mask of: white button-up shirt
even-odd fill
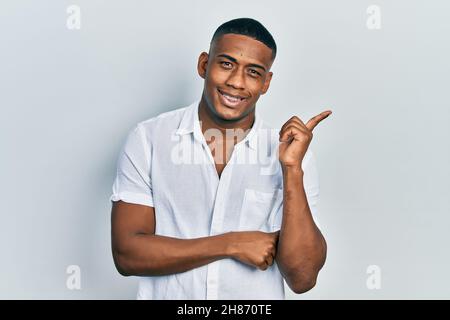
[[[281,167],[278,158],[279,133],[265,124],[256,111],[254,125],[243,140],[236,144],[228,162],[219,178],[211,151],[201,130],[198,114],[199,99],[189,106],[162,114],[141,122],[130,132],[118,158],[117,175],[112,188],[111,200],[139,204],[154,207],[156,223],[155,234],[184,239],[211,236],[232,231],[255,231],[273,232],[280,229],[283,210],[283,186]],[[276,263],[263,271],[231,258],[225,258],[185,272],[169,275],[140,277],[137,299],[285,299],[283,278]],[[316,206],[319,192],[318,177],[312,152],[308,150],[302,162],[304,174],[304,187],[313,217],[317,217]]]

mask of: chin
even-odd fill
[[[223,105],[219,102],[215,102],[217,103],[214,106],[215,112],[218,117],[223,120],[232,121],[240,120],[243,116],[244,112],[241,110],[236,109],[228,107]]]

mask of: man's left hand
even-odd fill
[[[324,119],[329,116],[332,112],[330,109],[319,114],[312,118],[305,124],[303,122],[298,116],[294,116],[287,121],[282,127],[279,133],[280,137],[279,152],[279,160],[283,167],[292,167],[301,169],[301,163],[306,152],[313,137],[313,129]]]

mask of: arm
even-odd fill
[[[320,231],[315,224],[309,207],[303,185],[303,173],[301,169],[288,168],[283,168],[284,201],[283,204],[283,215],[278,246],[277,263],[281,272],[290,288],[296,293],[302,293],[307,291],[314,287],[319,272],[324,264],[326,256],[326,242]]]
[[[332,112],[326,111],[311,119],[306,125],[297,117],[293,117],[285,123],[280,131],[280,139],[279,156],[283,174],[283,213],[278,245],[276,260],[282,274],[290,288],[296,293],[302,293],[312,289],[315,285],[319,271],[325,263],[327,247],[326,242],[320,231],[315,224],[309,207],[303,183],[302,161],[312,138],[312,130],[320,121],[329,116]]]
[[[225,258],[235,258],[245,263],[253,265],[265,270],[274,261],[269,257],[269,253],[274,255],[275,245],[277,234],[269,234],[261,232],[232,232],[214,236],[192,239],[180,239],[155,235],[155,215],[153,207],[117,201],[113,203],[111,218],[112,251],[115,264],[119,273],[125,276],[150,276],[165,275],[182,272]]]

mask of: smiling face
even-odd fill
[[[266,93],[269,87],[272,74],[269,70],[273,62],[272,55],[272,50],[263,43],[248,36],[236,34],[225,34],[212,43],[209,55],[205,52],[201,53],[198,63],[198,71],[200,76],[205,79],[204,89],[202,99],[211,113],[220,120],[233,121],[240,121],[254,111],[255,105],[261,95]]]

